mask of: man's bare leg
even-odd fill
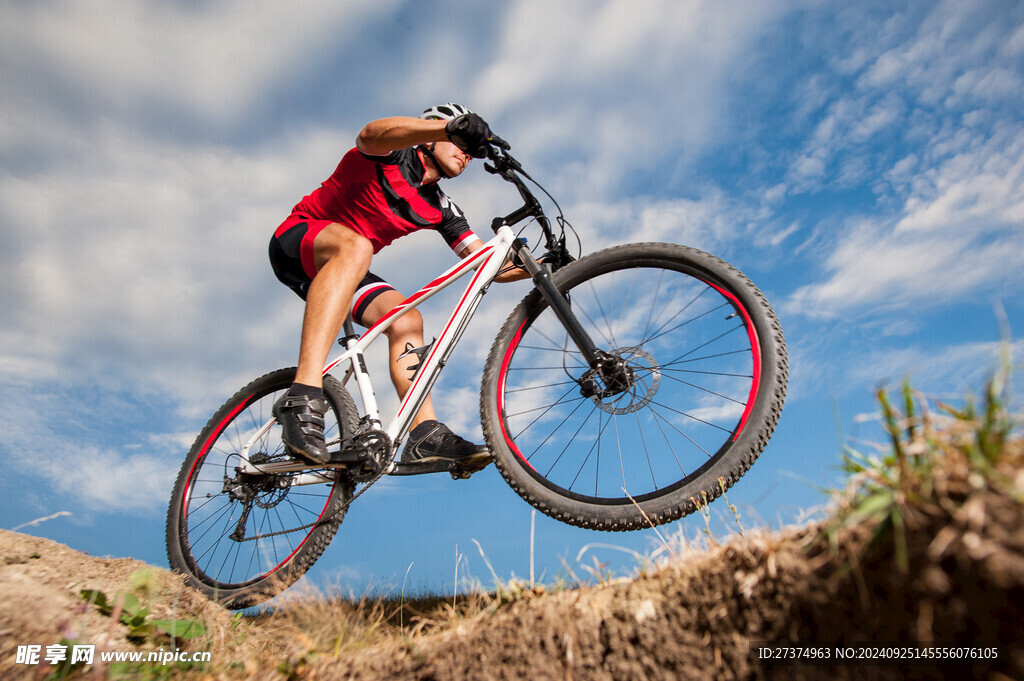
[[[409,442],[402,455],[402,461],[421,461],[442,460],[457,461],[468,473],[480,470],[491,462],[491,455],[484,446],[471,443],[453,433],[444,424],[437,421],[431,399],[429,395],[413,421],[409,436]],[[411,310],[395,321],[385,332],[389,340],[390,372],[392,381],[400,398],[404,398],[411,386],[414,372],[409,369],[422,360],[415,354],[400,358],[407,346],[420,347],[424,346],[422,317],[417,310]],[[376,297],[362,314],[362,322],[371,326],[396,306],[404,302],[406,297],[394,290],[389,290]]]
[[[368,239],[337,223],[333,223],[319,233],[314,240],[314,261],[318,270],[307,293],[297,374],[294,385],[274,406],[273,412],[282,427],[282,438],[289,449],[313,463],[325,463],[329,458],[323,437],[324,415],[329,406],[322,393],[322,370],[333,343],[347,315],[358,283],[366,274],[373,254],[372,246]]]
[[[422,317],[417,310],[411,310],[397,320],[384,332],[388,336],[390,361],[390,377],[401,400],[411,387],[414,373],[411,369],[421,361],[415,354],[399,359],[406,350],[407,344],[415,348],[424,346]],[[402,294],[392,289],[377,296],[366,308],[362,315],[362,321],[370,327],[374,324],[392,309],[403,302],[405,298]],[[429,394],[412,423],[412,428],[427,420],[437,420]]]
[[[304,316],[296,382],[306,385],[318,387],[322,385],[322,371],[333,343],[348,314],[356,288],[368,270],[373,253],[372,245],[368,239],[339,224],[335,223],[319,232],[314,242],[314,259],[318,271],[309,288]]]

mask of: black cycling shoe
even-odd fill
[[[481,470],[491,463],[493,458],[486,446],[473,444],[455,434],[444,424],[433,420],[422,422],[410,434],[410,440],[402,453],[401,463],[413,463],[442,461],[454,463],[469,473]]]
[[[312,463],[321,464],[325,463],[331,458],[325,446],[324,433],[324,415],[329,407],[327,399],[300,395],[292,395],[287,393],[273,405],[272,413],[282,427],[282,440],[290,452]]]

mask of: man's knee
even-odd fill
[[[385,334],[391,338],[398,338],[410,335],[421,336],[423,329],[423,319],[418,310],[411,310],[393,322],[389,328],[385,330]]]
[[[363,271],[368,270],[373,254],[373,247],[369,239],[338,223],[333,223],[318,234],[314,242],[314,258],[318,270],[323,268],[332,258],[343,257],[352,266],[361,268]]]

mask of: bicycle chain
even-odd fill
[[[347,501],[325,518],[319,518],[311,523],[296,528],[242,538],[239,542],[244,542],[286,534],[325,524],[331,520],[340,513],[346,511],[350,504],[363,494],[385,474],[390,466],[394,457],[394,450],[389,438],[383,431],[373,430],[364,434],[380,434],[386,452],[380,470],[357,492]]]

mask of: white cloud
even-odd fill
[[[679,158],[692,159],[728,135],[730,74],[743,67],[753,40],[793,7],[776,1],[747,4],[695,1],[685,2],[660,1],[637,4],[626,0],[612,0],[601,3],[522,0],[509,4],[502,21],[497,55],[481,70],[473,90],[477,108],[507,126],[506,136],[528,157],[553,160],[570,172],[566,184],[590,194],[617,192],[633,171],[649,171],[652,165],[678,162]]]
[[[949,2],[933,7],[917,25],[909,14],[898,14],[874,41],[877,57],[860,60],[863,66],[855,91],[842,93],[831,105],[802,154],[794,158],[789,172],[796,191],[819,191],[860,184],[872,176],[878,202],[872,214],[850,216],[834,234],[832,250],[824,262],[824,278],[796,289],[786,307],[791,311],[830,317],[854,309],[939,305],[984,294],[1010,295],[1024,280],[1024,127],[991,107],[1020,97],[1020,67],[999,57],[999,47],[1015,29],[979,7]],[[873,137],[887,133],[883,148],[870,147]],[[870,47],[872,38],[860,38]]]
[[[101,102],[110,111],[135,112],[156,107],[173,111],[184,110],[212,120],[224,121],[262,104],[267,86],[277,85],[288,76],[316,66],[318,53],[333,42],[355,37],[361,25],[391,10],[396,2],[308,2],[301,8],[272,0],[222,0],[204,3],[135,2],[131,0],[96,0],[81,3],[45,2],[5,3],[0,15],[5,71],[14,69],[24,89],[41,73],[58,78],[38,86],[60,88],[54,97],[69,96]]]
[[[151,433],[133,440],[132,431],[138,431],[139,421],[153,407],[144,402],[65,383],[56,385],[48,381],[33,382],[29,393],[20,376],[4,373],[0,398],[3,404],[4,460],[11,468],[9,479],[44,480],[51,492],[89,510],[155,512],[165,509],[175,475],[194,436],[180,433]],[[113,443],[97,433],[98,425],[111,418],[118,419],[120,428],[114,436],[121,443]]]
[[[52,358],[75,365],[74,354],[79,347],[118,363],[119,372],[132,378],[160,372],[159,361],[170,354],[193,355],[196,371],[204,371],[210,361],[226,358],[211,347],[214,339],[229,339],[230,353],[279,350],[281,341],[266,343],[280,314],[275,305],[288,297],[267,297],[267,292],[278,292],[265,255],[270,234],[294,200],[302,177],[315,178],[333,165],[333,151],[350,143],[342,132],[311,132],[302,149],[246,151],[212,147],[184,148],[154,143],[135,145],[130,134],[111,129],[91,142],[88,162],[57,167],[28,181],[0,185],[0,214],[7,225],[27,225],[32,239],[24,239],[4,276],[15,295],[9,298],[12,327],[1,341],[0,353],[10,356]]]
[[[3,94],[0,103],[0,223],[6,243],[0,258],[4,318],[0,327],[0,365],[8,385],[38,385],[39,377],[60,378],[63,384],[160,398],[181,418],[200,419],[262,370],[294,363],[302,304],[272,278],[265,251],[270,232],[293,204],[327,176],[351,142],[366,106],[359,100],[326,123],[322,100],[294,103],[289,85],[319,80],[326,98],[391,50],[339,64],[323,57],[359,37],[399,3],[320,3],[298,8],[270,0],[166,3],[97,0],[89,3],[7,3],[0,11]],[[1019,272],[1022,137],[1015,127],[992,139],[990,107],[1012,103],[1020,69],[986,59],[1021,54],[1022,31],[969,31],[971,17],[947,3],[919,26],[901,13],[878,35],[849,38],[842,69],[860,88],[844,92],[828,72],[817,72],[795,87],[796,118],[814,131],[790,157],[790,175],[739,179],[736,193],[700,179],[693,162],[711,150],[740,148],[750,140],[732,138],[744,117],[764,113],[738,86],[758,79],[763,37],[809,2],[611,1],[598,3],[519,0],[488,23],[457,24],[453,3],[423,14],[411,63],[384,67],[360,100],[431,103],[440,91],[485,113],[533,174],[554,192],[583,236],[586,251],[637,239],[691,244],[727,258],[739,251],[768,268],[803,222],[773,219],[793,197],[835,181],[855,184],[875,174],[898,209],[885,219],[862,215],[834,245],[822,282],[797,290],[793,303],[821,313],[883,301],[918,302],[998,285],[996,272]],[[117,492],[133,475],[153,474],[140,489],[163,499],[168,471],[180,464],[182,446],[152,455],[87,433],[79,443],[80,459],[57,458],[67,472],[58,489],[95,507],[142,508],[144,494]],[[452,263],[440,241],[427,235],[398,242],[373,267],[407,293]],[[489,218],[519,205],[514,190],[477,170],[451,190],[486,240]],[[464,366],[481,368],[493,335],[525,288],[493,286],[470,330],[484,338],[457,351]],[[476,433],[476,375],[448,373],[449,398],[437,410],[465,434]],[[929,141],[888,164],[868,163],[869,145],[904,124]],[[285,118],[260,142],[250,117],[285,103],[317,112]],[[918,100],[952,106],[978,126],[966,131],[938,115],[922,116]],[[56,451],[70,438],[67,433],[28,413],[22,416]],[[383,363],[377,359],[378,397],[385,409],[395,406]],[[805,252],[824,247],[817,237],[805,240]],[[64,388],[50,386],[44,400],[56,399]],[[434,247],[437,258],[408,257]]]
[[[1012,364],[1018,364],[1024,355],[1024,341],[1015,341],[1008,348],[999,342],[975,342],[951,345],[937,350],[932,348],[913,347],[872,351],[858,361],[850,363],[849,380],[859,384],[883,384],[891,388],[905,379],[909,380],[912,386],[932,398],[955,400],[978,391],[984,379],[998,370],[1003,350],[1009,350]]]
[[[1011,295],[1024,278],[1024,128],[1005,128],[985,141],[975,137],[949,158],[917,176],[901,211],[893,219],[870,219],[848,225],[826,263],[827,279],[797,289],[787,307],[791,310],[827,316],[852,308],[914,304],[932,306],[990,291]],[[898,177],[911,161],[904,159],[892,171]]]

